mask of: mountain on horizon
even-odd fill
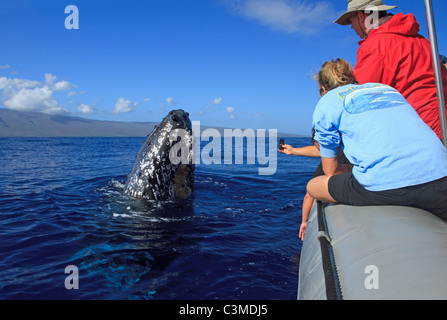
[[[155,122],[122,122],[93,120],[74,116],[52,115],[36,112],[24,112],[5,109],[0,109],[0,137],[145,137],[151,132],[156,124]]]
[[[146,137],[159,122],[127,122],[109,121],[93,120],[75,116],[57,115],[50,115],[38,112],[30,112],[16,111],[0,108],[0,137]],[[215,128],[223,135],[224,127],[205,126],[201,126],[201,131],[210,128]],[[278,133],[278,137],[303,137],[300,135]]]

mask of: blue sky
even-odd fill
[[[119,121],[160,121],[169,110],[181,108],[189,112],[191,120],[201,121],[203,125],[227,126],[236,128],[277,129],[281,132],[309,135],[313,110],[318,100],[318,89],[312,77],[324,61],[342,56],[355,66],[358,37],[352,29],[331,23],[346,9],[347,0],[326,1],[282,0],[48,0],[16,0],[0,2],[0,29],[2,33],[2,45],[0,57],[0,101],[3,108],[80,116],[92,119]],[[390,12],[414,13],[421,26],[421,34],[427,36],[424,0],[391,0],[384,3],[400,7]],[[447,10],[447,0],[433,0],[440,52],[447,55],[447,22],[441,17]],[[66,29],[64,23],[68,15],[64,12],[67,5],[76,5],[79,10],[79,29]]]

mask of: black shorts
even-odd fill
[[[328,184],[329,192],[333,199],[344,204],[356,206],[381,205],[388,205],[409,206],[424,209],[436,215],[442,219],[447,221],[447,177],[438,180],[423,184],[396,189],[381,191],[370,191],[364,188],[355,178],[351,172],[343,174],[332,176],[329,180]]]

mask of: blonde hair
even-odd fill
[[[357,83],[352,69],[350,65],[346,60],[342,59],[338,59],[334,60],[328,61],[323,64],[321,69],[316,77],[318,83],[320,88],[320,95],[322,95],[322,90],[323,86],[327,92],[340,86]]]

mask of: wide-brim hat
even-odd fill
[[[350,24],[349,20],[356,12],[361,11],[369,10],[376,11],[385,11],[397,8],[397,6],[384,5],[382,0],[348,0],[348,7],[346,12],[344,13],[336,20],[333,22],[343,25],[348,25]]]

